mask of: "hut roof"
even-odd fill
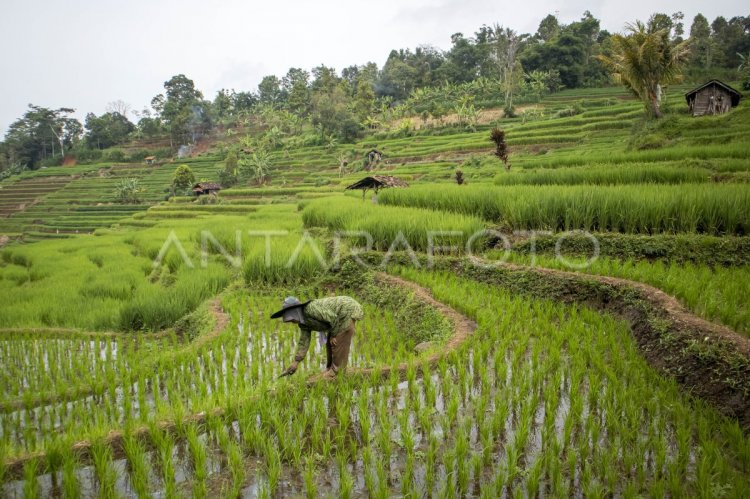
[[[392,176],[380,175],[375,175],[373,176],[367,177],[345,188],[348,189],[369,189],[391,187],[408,187],[408,183],[402,180]]]
[[[193,190],[219,190],[222,188],[220,184],[216,183],[208,182],[202,182],[194,185]]]
[[[147,161],[151,160],[155,160],[157,158],[154,156],[148,156],[143,159]]]
[[[738,105],[741,97],[741,94],[736,90],[730,86],[724,83],[717,79],[713,79],[691,90],[685,94],[685,97],[688,102],[690,102],[691,97],[708,86],[715,85],[722,88],[728,92],[731,96],[732,106],[734,107]]]

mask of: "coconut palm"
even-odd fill
[[[662,86],[679,81],[681,74],[681,69],[689,54],[688,42],[674,43],[670,40],[669,29],[657,29],[652,25],[647,26],[638,21],[634,24],[627,24],[628,35],[612,35],[613,51],[612,56],[602,55],[598,57],[612,73],[615,79],[629,89],[644,102],[648,114],[655,118],[662,117],[661,104]]]

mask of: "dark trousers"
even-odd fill
[[[355,321],[351,320],[348,327],[336,336],[336,346],[331,346],[331,337],[329,333],[326,344],[327,362],[327,369],[333,370],[335,374],[346,368],[349,356],[351,343],[355,330]]]

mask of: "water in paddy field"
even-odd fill
[[[297,342],[297,330],[266,321],[267,312],[240,310],[227,333],[170,370],[159,370],[149,379],[141,398],[141,385],[134,381],[131,414],[139,417],[155,412],[158,405],[186,392],[231,393],[230,382],[241,377],[248,385],[265,383],[273,389],[249,407],[253,412],[220,421],[230,443],[243,449],[241,496],[246,497],[266,496],[270,486],[267,451],[252,442],[256,437],[282,455],[275,494],[282,496],[304,495],[313,487],[317,496],[338,496],[343,483],[349,482],[354,496],[377,495],[378,490],[403,496],[415,491],[428,496],[443,496],[449,491],[469,497],[490,493],[492,497],[509,497],[519,493],[555,497],[562,489],[569,495],[583,497],[594,479],[618,496],[630,482],[641,483],[638,490],[649,491],[649,483],[676,472],[684,482],[696,479],[699,450],[693,437],[684,442],[671,408],[659,405],[658,399],[626,400],[619,395],[623,384],[634,382],[596,374],[597,370],[576,371],[573,356],[565,347],[558,356],[541,336],[482,337],[490,334],[485,325],[471,347],[436,366],[423,380],[421,367],[406,379],[359,379],[339,394],[331,386],[303,387],[300,379],[323,368],[325,353],[314,337],[303,375],[272,385],[267,384],[290,360]],[[32,424],[39,440],[53,428],[65,429],[64,408],[80,404],[87,411],[95,411],[103,402],[91,396],[0,416],[3,438],[24,438],[23,429]],[[234,473],[222,438],[210,424],[198,427],[199,439],[206,447],[205,486],[211,495],[227,495]],[[184,440],[176,437],[171,455],[175,488],[183,495],[191,495],[197,485],[191,452]],[[149,494],[160,498],[169,491],[161,475],[160,452],[147,451]],[[135,498],[130,466],[120,456],[114,462],[117,494]],[[79,466],[75,474],[84,498],[99,495],[99,481],[94,466]],[[37,478],[43,496],[58,494],[62,477],[58,472],[55,481],[50,473]],[[23,479],[2,485],[2,497],[24,497]],[[113,402],[120,422],[125,391],[118,385]],[[287,447],[298,445],[303,449],[299,463]],[[598,331],[600,324],[583,323],[580,330]],[[311,479],[305,464],[310,455],[315,463]],[[343,477],[336,454],[346,455]],[[626,417],[631,406],[638,406],[638,418]],[[179,388],[169,385],[175,376],[184,382]],[[366,355],[358,355],[356,361],[368,366]],[[623,355],[618,344],[608,355]],[[368,345],[364,344],[355,352],[368,353]],[[312,416],[305,420],[299,412],[308,410]],[[43,418],[56,417],[54,425]],[[362,338],[376,338],[363,331]],[[554,481],[565,482],[560,490]]]
[[[436,390],[429,435],[422,429],[419,417],[412,409],[408,417],[409,425],[415,432],[411,451],[403,447],[399,421],[407,407],[424,406],[427,402],[424,380],[418,379],[411,385],[408,381],[398,382],[393,392],[387,380],[383,386],[369,387],[366,392],[353,392],[354,401],[362,396],[369,398],[371,434],[377,432],[379,416],[375,407],[380,397],[386,397],[387,416],[390,422],[389,440],[394,444],[387,462],[376,444],[371,444],[373,457],[366,463],[362,450],[362,435],[357,406],[352,407],[349,416],[351,423],[346,433],[347,439],[359,447],[356,459],[348,463],[346,468],[353,480],[354,495],[368,495],[368,482],[378,480],[377,473],[384,474],[383,484],[391,491],[402,491],[406,485],[402,482],[407,461],[411,461],[411,487],[418,491],[432,490],[432,495],[440,495],[448,489],[457,489],[455,461],[436,459],[436,463],[428,464],[425,457],[430,451],[430,435],[439,441],[439,455],[450,454],[456,438],[456,425],[465,425],[469,451],[472,456],[481,456],[484,451],[481,433],[485,420],[473,417],[475,405],[482,395],[482,387],[477,383],[472,360],[473,352],[469,352],[466,363],[465,385],[455,385],[461,377],[455,367],[448,368],[445,379],[438,373],[431,373],[430,384]],[[474,468],[472,462],[462,463],[469,468],[465,496],[478,497],[482,486],[492,482],[507,459],[506,445],[516,437],[518,420],[526,400],[513,385],[513,356],[509,353],[504,359],[506,369],[500,373],[490,369],[486,375],[499,385],[492,390],[492,398],[483,415],[490,420],[498,410],[498,404],[506,404],[505,418],[498,424],[503,438],[493,439],[487,460]],[[559,439],[565,435],[565,425],[571,411],[570,400],[571,379],[563,376],[556,390],[561,398],[549,415],[542,400],[532,410],[532,423],[521,462],[531,466],[543,452],[545,420],[553,418],[554,438]],[[220,490],[231,482],[230,471],[225,458],[211,434],[204,432],[199,437],[209,450],[206,470],[209,476],[209,490]],[[241,497],[256,497],[269,489],[263,456],[245,456],[246,481],[241,490]],[[317,493],[324,496],[337,495],[340,489],[340,471],[333,457],[322,460],[316,469],[314,482]],[[193,475],[191,460],[186,444],[178,441],[173,448],[175,483],[186,494],[190,493]],[[307,491],[301,467],[287,463],[282,466],[276,494],[281,496],[300,495]],[[98,483],[93,466],[78,468],[76,472],[83,497],[97,497]],[[131,485],[126,460],[114,460],[117,477],[116,491],[122,497],[136,497]],[[148,456],[151,468],[148,487],[154,497],[164,497],[165,490],[159,474],[158,454],[150,452]],[[23,481],[14,481],[3,486],[3,497],[23,498]],[[51,474],[38,477],[43,496],[55,496],[60,492],[54,489]],[[570,478],[575,497],[583,497],[580,466],[576,465]],[[240,423],[234,420],[228,427],[232,440],[243,442]],[[610,417],[585,403],[581,419],[586,420],[590,414],[603,419]],[[450,400],[456,400],[459,391],[464,393],[458,395],[458,421],[450,422],[448,418]],[[338,426],[336,411],[320,415],[332,431]],[[500,497],[511,497],[517,487],[525,488],[524,483],[513,483],[502,489]],[[591,447],[606,446],[607,434],[603,431]],[[648,474],[657,472],[653,464],[648,464],[649,456],[645,456]],[[551,495],[541,483],[540,496]],[[675,445],[668,452],[673,456],[678,452]],[[645,425],[640,436],[645,437],[649,430]],[[324,406],[331,407],[331,400],[324,398]],[[694,466],[694,456],[692,452],[689,466]],[[588,394],[585,389],[581,394],[586,399]],[[62,477],[58,472],[58,488]],[[515,393],[518,406],[513,403]],[[530,363],[530,357],[521,361]]]

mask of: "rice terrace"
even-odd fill
[[[267,76],[252,90],[222,90],[210,99],[184,73],[171,77],[143,112],[114,100],[101,115],[32,105],[9,126],[0,150],[0,497],[228,497],[508,497],[750,497],[750,18],[656,13],[610,34],[589,11],[576,20],[547,15],[529,35],[492,23],[470,35],[454,34],[446,51],[429,46],[392,51],[383,66],[291,68],[285,76]]]

